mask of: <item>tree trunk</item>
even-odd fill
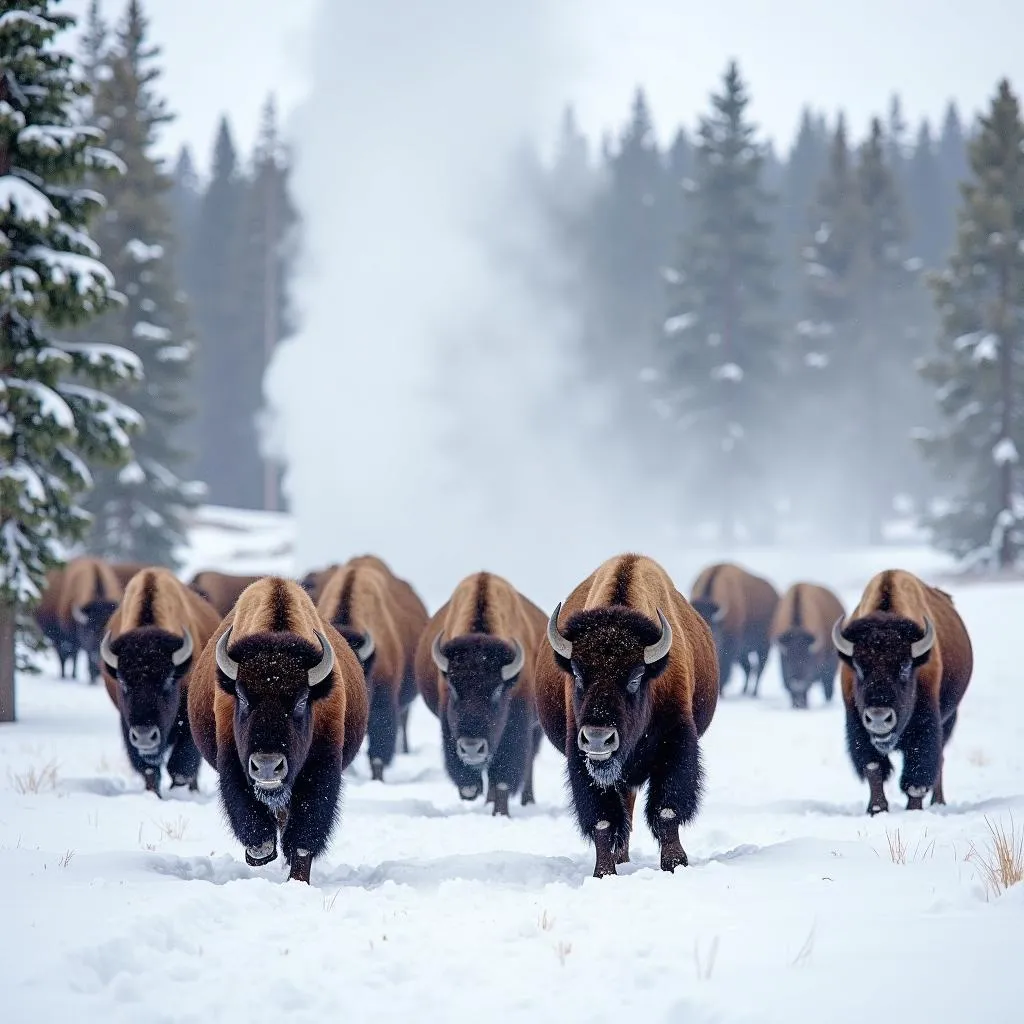
[[[15,722],[15,606],[0,602],[0,722]]]

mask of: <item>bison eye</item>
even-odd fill
[[[571,666],[574,678],[576,690],[581,693],[584,688],[584,681],[582,673],[579,667],[575,662],[571,662]]]
[[[241,688],[237,688],[235,693],[237,706],[241,714],[244,714],[248,712],[250,707],[249,701]]]
[[[644,668],[641,667],[633,671],[628,680],[626,686],[627,693],[634,696],[638,691],[644,675]]]

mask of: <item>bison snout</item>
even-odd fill
[[[278,753],[255,753],[249,756],[248,768],[250,777],[257,786],[267,789],[276,789],[282,785],[288,771],[288,763],[285,755]]]
[[[159,749],[161,740],[161,729],[157,726],[132,726],[129,730],[129,739],[132,745],[138,753],[143,755],[152,753]]]
[[[865,729],[870,733],[876,736],[884,736],[892,732],[897,722],[897,714],[894,709],[886,707],[867,707],[863,713],[862,718]]]
[[[587,755],[591,760],[599,761],[608,760],[620,746],[620,740],[618,731],[615,727],[588,726],[584,725],[580,730],[577,738],[579,749]]]
[[[466,765],[473,766],[485,763],[490,757],[489,744],[487,738],[468,737],[460,737],[456,743],[457,753],[461,761]]]

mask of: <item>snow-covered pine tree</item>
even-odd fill
[[[963,185],[956,247],[946,269],[932,280],[941,326],[936,353],[923,364],[922,373],[936,388],[936,400],[944,422],[938,430],[921,436],[922,447],[951,493],[943,509],[929,520],[937,545],[964,560],[982,567],[1008,568],[1020,564],[1024,550],[1024,479],[1019,455],[1024,449],[1024,152],[1024,133],[1019,100],[1004,79],[969,148],[969,177]]]
[[[660,338],[663,356],[662,399],[671,408],[697,477],[688,494],[701,495],[727,536],[736,536],[742,523],[749,530],[764,526],[763,482],[759,470],[759,433],[774,415],[770,407],[777,381],[778,333],[769,212],[771,200],[762,183],[764,148],[757,140],[757,128],[747,119],[748,94],[734,62],[725,73],[722,91],[712,97],[712,111],[701,120],[695,148],[695,179],[690,193],[689,231],[680,238],[675,262],[665,271],[669,294],[668,314]]]
[[[182,444],[181,425],[192,413],[185,399],[193,356],[184,300],[177,286],[169,198],[172,180],[154,151],[159,130],[172,118],[155,88],[160,72],[155,63],[159,50],[148,42],[148,22],[138,0],[130,0],[110,46],[101,56],[103,69],[94,100],[95,117],[111,148],[128,170],[107,188],[107,209],[95,226],[95,236],[127,302],[88,326],[82,333],[83,340],[109,339],[136,353],[144,366],[144,383],[117,393],[141,413],[146,426],[134,443],[135,458],[119,470],[98,469],[86,506],[95,518],[86,544],[91,552],[108,558],[174,566],[176,553],[185,540],[184,515],[197,501],[203,489],[181,478],[187,456]]]
[[[81,186],[88,173],[122,168],[114,156],[100,147],[101,132],[76,122],[75,113],[88,86],[73,77],[71,57],[53,41],[75,23],[73,17],[52,13],[50,0],[6,0],[0,14],[0,721],[14,720],[15,637],[40,595],[48,568],[56,567],[89,527],[89,517],[76,500],[92,481],[85,460],[126,461],[139,415],[100,389],[139,375],[141,367],[132,353],[113,345],[64,342],[56,332],[104,312],[117,299],[113,279],[86,227],[102,201],[95,191]]]

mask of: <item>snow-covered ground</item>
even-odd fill
[[[997,1024],[1024,1021],[1024,989],[1019,970],[1024,924],[1024,884],[991,898],[969,851],[985,847],[988,820],[1024,825],[1024,690],[1016,673],[1024,584],[951,586],[976,643],[976,673],[947,756],[947,808],[907,815],[891,782],[892,814],[867,818],[867,794],[846,761],[840,704],[789,711],[773,659],[757,702],[738,696],[735,681],[704,740],[708,785],[703,812],[683,838],[692,865],[671,875],[658,871],[655,845],[638,812],[632,861],[617,878],[592,879],[593,852],[573,830],[559,755],[546,744],[538,760],[537,805],[497,821],[479,802],[462,804],[441,769],[437,724],[419,703],[411,721],[412,754],[399,757],[384,785],[371,782],[362,756],[349,772],[343,820],[329,854],[314,866],[312,887],[285,883],[281,863],[251,870],[220,817],[213,773],[204,766],[200,793],[156,800],[126,768],[113,709],[102,689],[42,676],[20,680],[18,724],[0,729],[0,1019],[4,1024],[245,1022],[408,1021],[625,1021],[859,1024],[872,1019]],[[839,555],[755,552],[743,560],[785,585],[797,574],[836,583],[849,606],[869,574],[888,564],[938,571],[942,564],[926,551],[890,550]],[[196,563],[289,572],[287,522],[256,517],[251,532],[223,537],[209,520]],[[688,589],[692,553],[675,566]]]

